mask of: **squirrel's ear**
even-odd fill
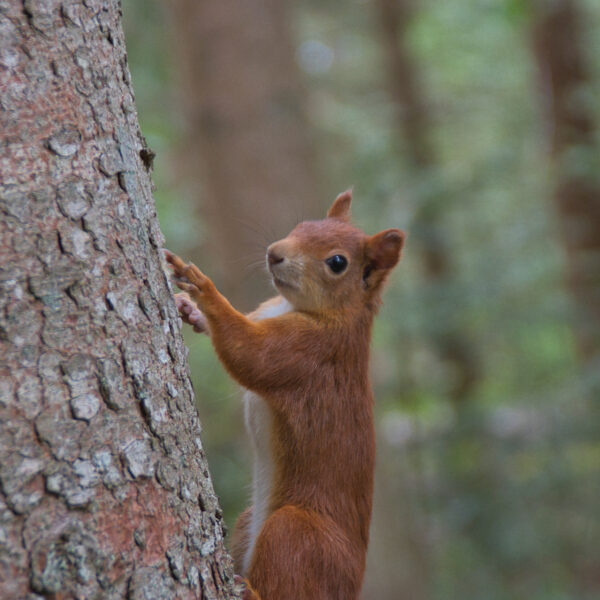
[[[349,189],[338,195],[335,201],[334,201],[327,214],[327,218],[337,218],[346,221],[350,220],[351,215],[350,211],[350,207],[352,199],[352,189]]]
[[[366,262],[363,274],[363,281],[368,288],[378,287],[383,281],[391,269],[396,265],[400,258],[406,235],[403,231],[394,228],[382,231],[368,239],[366,251]]]

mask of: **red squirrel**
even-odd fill
[[[255,457],[252,505],[238,519],[233,533],[232,550],[235,568],[246,580],[245,600],[357,600],[363,579],[372,505],[375,446],[373,400],[368,371],[370,335],[385,279],[399,260],[406,234],[398,229],[388,229],[370,237],[350,223],[351,190],[339,195],[323,220],[302,222],[285,238],[267,247],[267,265],[279,295],[246,316],[238,312],[194,264],[185,264],[180,258],[166,250],[166,258],[183,293],[174,296],[182,320],[209,334],[219,359],[233,378],[245,388],[245,420]]]

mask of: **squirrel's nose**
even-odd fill
[[[271,266],[283,262],[284,258],[284,257],[280,256],[274,249],[269,249],[267,253],[267,258],[269,266]]]

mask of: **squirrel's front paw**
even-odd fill
[[[182,292],[174,295],[177,309],[182,320],[193,327],[194,331],[198,333],[208,333],[208,326],[206,318],[186,292]]]
[[[193,263],[187,264],[178,256],[165,249],[165,257],[171,268],[174,274],[176,282],[179,288],[190,293],[194,300],[201,301],[204,293],[213,287],[211,280],[202,273]]]

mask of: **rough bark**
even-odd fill
[[[200,430],[176,311],[161,263],[162,238],[155,215],[149,173],[149,152],[139,131],[121,27],[119,2],[107,0],[9,0],[0,6],[0,364],[0,596],[4,598],[234,598],[231,563],[223,547],[220,514],[200,442]]]
[[[582,42],[582,17],[578,3],[573,0],[538,0],[535,5],[535,18],[533,34],[535,52],[540,74],[540,96],[547,129],[555,179],[554,197],[560,221],[563,242],[567,259],[567,282],[577,307],[576,336],[580,353],[584,360],[590,360],[600,352],[600,183],[597,166],[598,150],[593,112],[585,92],[590,79]]]
[[[304,108],[304,93],[295,61],[289,22],[290,3],[279,0],[172,0],[182,92],[187,125],[185,152],[189,177],[209,231],[203,254],[212,263],[209,273],[233,304],[242,309],[253,309],[257,301],[265,299],[265,279],[261,275],[266,245],[285,236],[296,223],[305,218],[321,218],[321,205]],[[249,262],[259,263],[258,269],[249,269]]]

